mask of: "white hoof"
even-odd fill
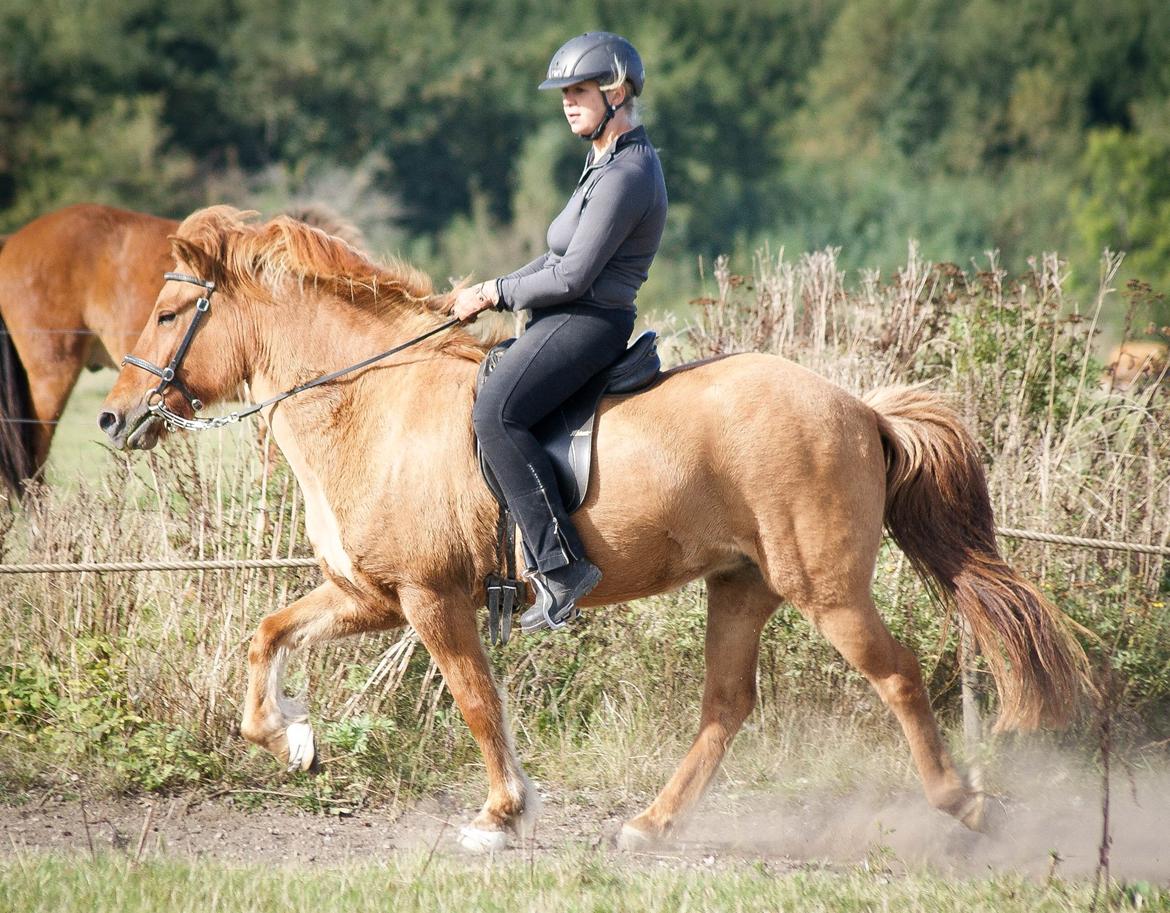
[[[462,828],[459,835],[459,843],[465,849],[472,852],[487,853],[492,853],[506,849],[509,844],[509,837],[504,831],[487,830],[468,825]]]
[[[644,852],[649,851],[655,847],[659,841],[643,831],[628,824],[624,824],[616,839],[616,845],[621,850],[629,852]]]
[[[288,771],[293,772],[298,770],[305,771],[309,769],[315,757],[315,750],[313,730],[310,724],[302,722],[295,722],[288,725],[286,735],[289,751]]]

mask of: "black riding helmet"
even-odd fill
[[[634,96],[641,94],[645,80],[645,71],[640,55],[629,41],[618,35],[606,32],[589,32],[568,40],[553,56],[549,64],[547,78],[537,86],[541,90],[558,89],[589,80],[596,80],[601,84],[613,82],[623,67]],[[606,114],[595,131],[585,138],[591,141],[599,137],[619,107],[610,104],[603,91],[602,96],[606,106]]]

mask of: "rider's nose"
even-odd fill
[[[122,420],[118,414],[110,411],[104,411],[99,414],[98,421],[99,426],[108,436],[113,437],[121,430],[122,424]]]

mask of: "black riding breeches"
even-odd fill
[[[562,404],[617,359],[626,348],[636,318],[633,311],[578,305],[565,305],[534,311],[525,331],[505,353],[478,395],[473,412],[474,427],[484,456],[501,487],[523,536],[528,558],[541,571],[552,570],[586,554],[564,506],[551,463],[530,429]]]

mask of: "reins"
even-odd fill
[[[164,279],[186,282],[203,287],[208,293],[198,299],[192,321],[175,355],[165,370],[145,360],[131,355],[124,356],[122,363],[138,367],[161,378],[160,383],[149,395],[148,411],[174,426],[186,430],[205,430],[225,427],[293,396],[337,379],[418,344],[439,333],[461,323],[458,318],[454,318],[426,332],[388,350],[336,371],[318,377],[294,387],[247,408],[212,418],[186,418],[167,409],[165,403],[165,389],[171,385],[185,395],[194,412],[202,408],[202,403],[191,395],[178,377],[178,372],[197,329],[205,315],[210,314],[210,298],[215,289],[215,283],[182,273],[167,272]]]

